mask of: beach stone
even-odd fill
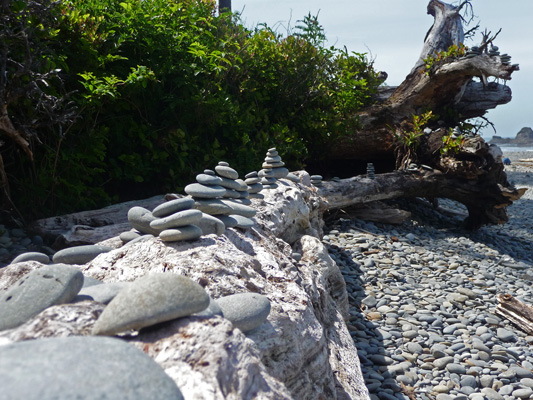
[[[159,323],[186,316],[203,310],[209,306],[209,297],[203,288],[197,283],[186,277],[172,273],[153,273],[141,277],[119,292],[103,311],[93,328],[93,335],[112,335],[132,329],[136,330]]]
[[[49,338],[17,342],[0,347],[0,374],[2,382],[2,400],[66,400],[77,399],[90,400],[113,399],[145,399],[164,400],[171,399],[182,400],[183,396],[174,382],[155,361],[138,349],[122,340],[114,338],[71,336],[73,337]]]
[[[258,172],[256,171],[252,171],[250,172],[245,175],[245,179],[255,178],[258,177]]]
[[[255,227],[255,221],[252,219],[239,215],[234,214],[236,215],[230,215],[230,217],[234,218],[237,222],[237,223],[236,227],[244,229],[248,229],[253,227],[254,225]]]
[[[222,182],[222,178],[213,174],[207,174],[203,173],[205,174],[198,174],[196,177],[196,181],[201,184],[206,185],[220,185]]]
[[[504,342],[515,342],[517,339],[516,335],[512,332],[504,328],[498,328],[497,330],[497,334],[498,338]]]
[[[119,236],[120,240],[124,243],[127,243],[131,241],[140,237],[141,237],[141,234],[138,232],[134,230],[129,230],[131,231],[122,232]]]
[[[214,171],[210,169],[204,169],[203,173],[207,175],[209,175],[216,176],[215,171]]]
[[[150,227],[162,231],[167,229],[176,228],[182,227],[188,225],[193,225],[200,221],[202,217],[202,211],[194,209],[189,209],[180,211],[166,217],[157,219],[150,223]]]
[[[86,300],[90,300],[98,302],[103,304],[107,304],[122,290],[130,284],[130,282],[113,282],[111,283],[105,283],[82,288],[78,294],[73,300],[72,302],[77,302]]]
[[[252,185],[253,184],[258,183],[262,180],[261,179],[260,177],[256,175],[256,176],[248,178],[245,179],[245,183],[248,185]]]
[[[213,198],[222,197],[226,193],[226,189],[223,187],[218,185],[208,186],[197,183],[193,183],[186,186],[184,190],[187,194],[195,198],[209,199]]]
[[[87,263],[91,261],[99,255],[113,250],[113,248],[108,246],[94,245],[84,245],[82,246],[77,246],[64,249],[59,251],[54,254],[53,258],[53,262],[57,264],[73,264],[82,265]]]
[[[466,373],[466,369],[464,365],[454,363],[450,363],[446,365],[446,370],[451,373],[460,374],[458,375],[463,375]]]
[[[493,389],[488,387],[484,387],[486,388],[481,389],[481,394],[485,396],[488,400],[504,400],[504,397],[497,392]]]
[[[231,215],[235,214],[250,218],[254,217],[256,215],[257,211],[255,208],[229,200],[222,199],[221,202],[230,207],[232,211],[230,214]]]
[[[521,389],[517,389],[512,392],[512,396],[516,398],[525,399],[529,399],[532,394],[533,394],[533,390],[530,388],[519,388]]]
[[[530,370],[525,368],[514,365],[510,367],[508,371],[514,372],[514,373],[519,379],[528,378],[533,378],[533,371]]]
[[[28,261],[35,261],[44,264],[49,264],[50,262],[50,257],[47,255],[43,253],[39,252],[26,252],[19,255],[12,260],[11,264]]]
[[[30,272],[19,280],[0,296],[0,331],[17,327],[47,308],[53,305],[68,303],[74,299],[82,287],[84,277],[79,269],[71,265],[55,264],[50,265],[46,265]]]
[[[147,234],[151,234],[157,237],[161,230],[156,230],[150,227],[150,222],[156,219],[148,209],[142,207],[136,206],[130,209],[127,216],[130,224],[133,228],[142,233]]]
[[[276,156],[269,156],[265,157],[264,161],[267,163],[277,162],[281,162],[282,160],[280,156],[278,155],[274,155]]]
[[[240,190],[241,188],[241,184],[237,181],[235,179],[231,179],[223,177],[221,177],[221,181],[220,186],[225,187],[223,188],[230,189],[236,191]]]
[[[261,192],[262,188],[263,190],[263,185],[258,182],[249,184],[249,188],[248,190],[249,194],[255,194]]]
[[[295,183],[301,183],[301,179],[293,173],[289,172],[285,178]]]
[[[213,234],[220,235],[224,234],[226,227],[224,223],[218,218],[202,212],[201,220],[194,225],[198,226],[202,230],[202,234],[205,235]]]
[[[201,237],[202,231],[198,226],[194,225],[188,225],[165,230],[161,232],[159,236],[162,240],[167,242],[178,241],[195,240]]]
[[[162,204],[158,206],[152,211],[152,215],[157,218],[161,218],[169,216],[175,213],[183,210],[187,210],[193,208],[195,203],[194,199],[186,197],[187,198],[182,198],[169,201]]]
[[[103,284],[104,282],[101,281],[97,279],[87,276],[84,275],[82,290],[83,288],[87,288],[91,286]]]
[[[256,293],[241,293],[219,298],[216,301],[220,307],[225,318],[232,322],[233,326],[245,333],[250,331],[260,326],[267,318],[270,312],[271,305],[267,297]]]
[[[274,170],[275,169],[277,168],[284,167],[285,163],[281,161],[279,162],[265,162],[262,164],[262,168],[267,169],[269,168]]]
[[[240,198],[240,192],[237,191],[232,189],[226,189],[226,192],[223,197],[225,198],[236,199]]]
[[[199,210],[206,214],[215,215],[226,215],[232,212],[232,208],[230,207],[219,199],[210,199],[206,200],[196,199],[194,208]]]
[[[280,179],[284,178],[289,174],[289,170],[287,168],[281,167],[276,167],[278,168],[273,168],[273,175],[276,179]]]
[[[216,218],[220,220],[225,226],[225,227],[230,228],[235,227],[239,224],[237,220],[237,219],[232,216],[226,215],[217,215]]]
[[[232,168],[227,165],[220,165],[220,162],[215,168],[216,173],[220,176],[226,178],[233,180],[237,179],[238,177],[238,172]]]

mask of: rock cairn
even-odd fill
[[[285,164],[282,160],[277,151],[275,147],[268,149],[265,159],[262,165],[263,169],[259,171],[259,175],[262,179],[261,183],[262,183],[265,189],[273,189],[278,186],[276,182],[279,179],[285,178],[289,173],[288,169],[284,167]]]
[[[310,180],[311,178],[311,183],[313,186],[320,187],[322,186],[322,182],[323,178],[321,175],[311,175]]]
[[[245,175],[245,182],[248,186],[249,198],[264,199],[264,195],[260,193],[263,189],[263,186],[261,182],[261,178],[259,176],[257,171],[253,171]]]
[[[373,163],[367,163],[367,177],[370,179],[374,180],[375,178],[375,168]]]

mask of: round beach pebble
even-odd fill
[[[255,226],[255,221],[252,219],[245,217],[241,215],[235,215],[229,215],[232,217],[237,221],[237,223],[236,227],[244,229],[247,229],[251,228]]]
[[[184,190],[186,193],[195,198],[205,198],[209,199],[214,198],[221,197],[225,194],[226,190],[224,187],[218,185],[208,186],[197,183],[193,183],[186,186]]]
[[[176,241],[195,240],[201,237],[202,231],[198,226],[194,225],[187,225],[185,226],[179,227],[165,230],[161,232],[159,236],[162,240],[167,242]]]
[[[132,241],[140,237],[141,235],[138,231],[132,230],[124,232],[122,232],[119,236],[120,239],[124,244]]]
[[[239,192],[235,190],[230,189],[226,189],[226,192],[224,196],[222,197],[227,198],[231,198],[236,199],[240,197],[240,192]]]
[[[160,231],[150,227],[150,222],[156,219],[148,209],[142,207],[136,206],[130,209],[127,216],[130,224],[133,228],[142,233],[147,234],[151,234],[157,236]]]
[[[47,308],[53,305],[67,303],[74,299],[82,287],[84,278],[82,272],[76,267],[70,265],[56,264],[46,265],[30,272],[19,280],[0,296],[0,331],[17,327]]]
[[[104,310],[94,325],[93,334],[100,335],[112,335],[132,329],[136,330],[159,323],[186,316],[203,310],[209,306],[209,296],[199,284],[186,277],[172,273],[152,273],[138,279],[122,290],[117,295]]]
[[[234,180],[238,178],[238,172],[232,168],[226,165],[220,165],[220,162],[215,168],[216,173],[220,176],[223,177]]]
[[[225,227],[232,228],[230,227],[235,227],[239,224],[238,223],[237,219],[232,216],[226,215],[217,215],[216,218],[220,220],[225,226]]]
[[[272,169],[273,173],[273,176],[278,179],[280,179],[284,178],[289,174],[289,170],[287,168],[281,167],[279,168],[274,168]]]
[[[236,190],[234,191],[240,190],[241,186],[241,184],[236,180],[223,177],[221,177],[222,183],[221,181],[220,186],[225,187],[223,188],[229,189]]]
[[[249,187],[249,191],[248,189],[249,194],[255,194],[261,192],[262,188],[263,190],[263,186],[260,182],[250,184]]]
[[[193,314],[194,316],[203,317],[210,317],[219,316],[223,317],[223,314],[222,310],[218,304],[214,299],[210,297],[209,300],[209,306],[204,310],[198,313]]]
[[[256,293],[241,293],[220,298],[216,300],[222,311],[224,317],[232,322],[233,326],[244,332],[250,331],[260,326],[267,318],[270,312],[271,307],[270,302],[267,297]]]
[[[257,211],[255,208],[245,205],[236,201],[227,200],[225,199],[220,200],[225,204],[230,207],[232,211],[230,215],[236,214],[241,215],[248,218],[251,218],[256,215]]]
[[[158,206],[152,211],[152,215],[157,218],[161,218],[169,216],[179,211],[191,209],[194,205],[194,199],[186,197],[166,202]]]
[[[220,185],[222,182],[222,178],[214,175],[214,171],[213,174],[198,174],[196,177],[196,181],[201,184],[206,185]]]
[[[195,208],[207,214],[213,215],[228,214],[232,212],[232,208],[224,203],[219,199],[207,199],[203,200],[199,199],[195,201]]]
[[[53,259],[53,263],[74,264],[81,265],[90,262],[100,254],[108,252],[114,249],[108,246],[94,245],[83,245],[64,249],[59,251],[54,254]]]
[[[207,235],[211,234],[222,235],[225,231],[226,227],[224,223],[220,219],[215,217],[208,214],[203,213],[200,221],[196,224],[202,231],[202,235]]]
[[[151,227],[162,231],[167,229],[176,228],[197,223],[201,219],[202,215],[202,211],[194,209],[188,209],[186,210],[180,211],[173,214],[164,218],[156,219],[150,223]],[[194,202],[195,201],[191,199]]]
[[[98,302],[103,304],[107,304],[122,290],[126,287],[132,283],[128,282],[113,282],[111,283],[104,283],[82,288],[76,297],[72,302],[77,302],[86,300],[90,300]]]
[[[2,400],[62,400],[81,399],[85,400],[124,399],[183,400],[183,396],[174,382],[157,363],[142,351],[122,340],[114,338],[82,336],[47,338],[17,342],[0,347],[0,373],[2,384]]]
[[[35,261],[44,264],[49,264],[50,262],[50,257],[47,255],[43,253],[39,252],[25,252],[15,257],[11,263],[12,264],[20,262],[31,261]]]

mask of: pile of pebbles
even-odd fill
[[[440,213],[424,203],[404,201],[399,205],[413,213],[413,219],[395,227],[354,219],[340,219],[328,223],[323,240],[344,275],[351,305],[348,326],[358,351],[365,380],[373,400],[402,399],[444,400],[459,399],[533,399],[533,338],[495,314],[498,294],[509,293],[524,303],[533,305],[533,222],[530,202],[533,197],[533,188],[509,209],[510,222],[503,226],[484,227],[473,233],[460,229],[460,217]],[[441,205],[457,211],[467,211],[458,203],[441,200]]]
[[[258,175],[262,178],[261,183],[265,189],[274,189],[278,187],[277,180],[284,178],[289,174],[289,170],[283,166],[285,165],[278,153],[276,147],[268,149],[268,150],[264,161],[262,165],[263,169],[259,171]]]

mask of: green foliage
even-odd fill
[[[54,63],[61,64],[64,71],[63,80],[77,107],[79,117],[58,135],[50,135],[39,150],[31,185],[39,195],[39,205],[33,200],[34,213],[49,214],[102,205],[112,201],[143,197],[166,191],[178,192],[205,168],[212,168],[220,159],[227,161],[242,174],[259,168],[267,148],[276,146],[291,169],[301,166],[307,158],[319,158],[332,140],[350,132],[356,127],[355,112],[371,103],[379,82],[371,63],[365,55],[325,46],[325,35],[316,18],[309,14],[300,21],[293,34],[285,37],[262,24],[252,31],[241,25],[238,15],[227,13],[217,16],[214,2],[189,0],[67,0],[59,3],[53,33],[46,34],[46,39],[62,45],[54,54]],[[28,188],[31,180],[21,179],[20,189]]]
[[[456,154],[460,149],[463,145],[465,140],[464,136],[461,134],[456,136],[453,128],[448,128],[448,134],[444,136],[442,140],[443,142],[443,146],[440,150],[441,155],[445,155]]]
[[[459,46],[455,44],[451,45],[447,50],[431,55],[424,59],[425,67],[425,74],[429,76],[433,72],[437,66],[441,65],[446,62],[448,62],[461,57],[466,54],[466,47],[461,43]]]
[[[395,132],[397,168],[406,168],[410,162],[415,161],[416,157],[416,152],[420,142],[420,138],[423,134],[423,130],[430,120],[436,118],[432,111],[427,111],[420,115],[412,115],[412,121],[409,125],[410,129],[408,130],[403,129]]]

